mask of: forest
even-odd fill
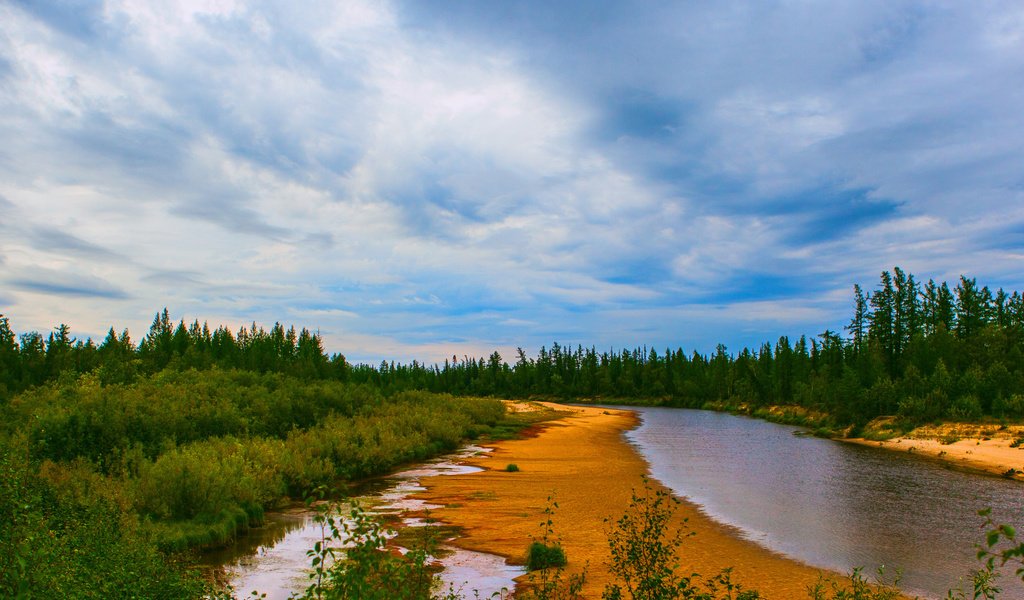
[[[860,428],[879,415],[893,415],[906,427],[934,420],[1024,420],[1024,299],[1019,292],[994,291],[963,275],[952,287],[929,280],[924,285],[898,267],[883,273],[872,291],[853,287],[852,316],[844,330],[778,340],[734,353],[720,345],[713,354],[644,347],[618,351],[554,344],[531,357],[521,349],[511,365],[496,352],[485,358],[453,357],[442,364],[350,364],[342,354],[327,354],[319,334],[276,324],[268,330],[255,324],[234,332],[223,326],[172,321],[168,309],[157,313],[147,334],[136,344],[127,330],[111,329],[102,341],[76,339],[65,323],[48,333],[12,331],[8,318],[0,314],[0,595],[7,597],[120,597],[126,588],[139,597],[194,597],[211,592],[180,552],[221,543],[262,520],[264,512],[326,486],[359,480],[454,449],[464,441],[484,434],[501,435],[515,427],[496,398],[533,397],[757,411],[780,404],[814,411],[832,426]]]
[[[34,331],[17,336],[0,315],[0,400],[57,379],[94,373],[99,385],[130,382],[163,371],[230,369],[287,375],[305,381],[331,381],[367,385],[385,395],[414,390],[461,395],[617,401],[689,407],[746,407],[751,410],[774,405],[797,406],[827,414],[836,424],[860,426],[880,415],[897,415],[907,426],[939,419],[963,420],[1024,418],[1024,298],[1019,291],[993,290],[964,275],[954,284],[919,281],[898,267],[882,273],[875,289],[865,292],[858,284],[853,287],[851,318],[843,331],[826,330],[815,336],[784,337],[733,353],[720,344],[712,354],[648,347],[607,351],[555,343],[531,357],[521,347],[511,364],[495,351],[488,357],[453,357],[442,364],[349,364],[341,354],[326,354],[319,334],[275,324],[269,331],[255,324],[234,333],[223,325],[212,330],[208,324],[172,322],[166,309],[155,317],[148,333],[135,345],[128,332],[111,329],[103,341],[75,340],[65,324],[44,336]]]

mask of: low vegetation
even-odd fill
[[[264,512],[321,486],[373,476],[457,448],[462,442],[499,426],[508,429],[501,402],[411,391],[385,396],[372,387],[320,380],[306,381],[278,373],[258,373],[214,368],[206,370],[165,371],[127,383],[104,383],[96,373],[64,378],[25,392],[0,407],[0,477],[4,482],[0,487],[0,596],[16,597],[21,589],[31,590],[34,597],[69,597],[58,585],[78,590],[74,597],[110,597],[110,586],[130,586],[146,573],[161,573],[145,580],[168,598],[201,596],[203,585],[191,571],[174,566],[176,553],[197,547],[221,544],[263,519]]]

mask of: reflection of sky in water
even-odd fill
[[[957,584],[957,578],[978,567],[974,547],[984,536],[977,510],[991,505],[998,520],[1024,525],[1024,487],[1019,482],[948,469],[940,463],[901,453],[794,435],[797,428],[721,413],[678,409],[639,408],[643,424],[626,435],[651,463],[654,477],[701,506],[715,519],[740,528],[750,539],[813,565],[845,572],[858,565],[871,572],[880,565],[903,570],[903,588],[927,596],[945,596],[945,590]],[[999,581],[1008,597],[1024,597],[1024,585],[1013,583],[1010,572]]]
[[[211,553],[206,557],[209,564],[225,564],[229,579],[239,597],[245,597],[254,589],[266,595],[267,600],[283,600],[308,586],[309,557],[305,554],[321,537],[321,530],[308,513],[302,510],[267,515],[267,525],[242,536],[236,544],[223,551]],[[457,454],[430,462],[370,483],[363,497],[373,504],[373,513],[399,515],[405,512],[431,509],[439,506],[408,496],[424,489],[418,481],[422,477],[479,472],[480,468],[459,464],[458,460],[490,450],[475,446],[470,446]],[[521,567],[507,566],[502,558],[484,553],[448,548],[453,553],[437,561],[445,568],[441,576],[445,585],[460,589],[471,598],[476,590],[481,598],[490,597],[493,592],[514,588],[512,579],[523,572]],[[402,520],[406,526],[427,526],[423,519],[407,518]]]

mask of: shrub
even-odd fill
[[[606,586],[602,597],[606,600],[620,600],[624,598],[635,600],[656,600],[673,598],[754,600],[762,598],[756,590],[746,590],[731,580],[731,569],[725,569],[717,575],[701,582],[701,576],[696,573],[684,577],[675,572],[680,562],[679,553],[684,537],[692,536],[681,531],[670,532],[672,519],[679,501],[666,491],[653,488],[649,480],[644,478],[643,493],[633,491],[630,503],[622,517],[609,526],[608,540],[611,557],[610,571],[617,581]]]
[[[540,541],[533,541],[528,548],[527,557],[527,569],[531,571],[550,568],[551,567],[561,567],[567,564],[565,552],[559,544],[547,544]]]
[[[519,472],[520,470],[517,464],[513,463],[511,463],[506,466],[505,470],[508,472]]]
[[[982,407],[977,397],[973,395],[959,396],[952,404],[948,411],[949,416],[954,420],[972,421],[981,417],[982,413]]]
[[[565,553],[554,534],[553,515],[558,506],[553,497],[549,496],[544,510],[545,520],[541,522],[542,534],[540,539],[534,539],[527,552],[527,567],[530,573],[528,577],[528,595],[523,595],[523,600],[578,600],[582,598],[581,591],[586,580],[587,564],[581,572],[566,576],[564,571],[567,560]]]
[[[334,503],[318,506],[315,521],[321,528],[321,537],[307,553],[312,569],[309,574],[310,584],[298,600],[337,600],[357,598],[361,600],[460,600],[460,596],[453,591],[436,595],[431,591],[440,587],[440,581],[430,569],[430,558],[436,549],[436,540],[431,527],[422,528],[422,536],[416,545],[403,554],[388,551],[388,539],[394,534],[357,504],[350,504],[349,513],[343,519]],[[318,490],[320,497],[326,492]]]

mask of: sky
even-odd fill
[[[359,362],[489,355],[495,349],[511,362],[516,346],[533,353],[552,342],[606,349],[647,345],[709,352],[720,342],[731,350],[844,327],[852,313],[852,285],[875,288],[880,272],[899,265],[919,278],[954,281],[963,273],[993,288],[1024,289],[1024,3],[869,0],[711,2],[371,1],[315,2],[0,0],[0,310],[18,333],[67,323],[78,337],[102,338],[111,325],[141,340],[157,311],[167,307],[173,317],[229,325],[285,323],[320,331],[327,349]]]

